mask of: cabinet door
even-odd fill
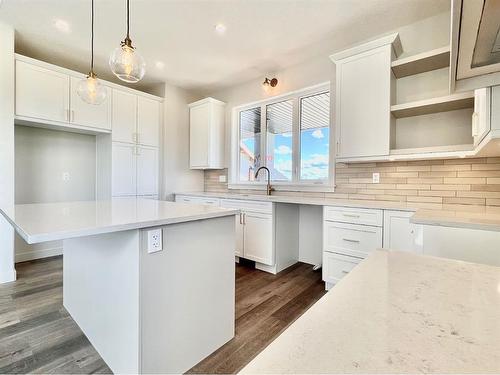
[[[69,122],[69,75],[44,68],[28,63],[21,61],[16,61],[16,81],[15,93],[16,97],[15,106],[15,111],[17,116],[24,116],[48,121]]]
[[[337,124],[336,128],[337,156],[341,158],[350,158],[389,155],[390,133],[391,75],[391,47],[387,45],[336,62],[337,68],[336,83],[337,91],[336,108]]]
[[[137,141],[139,144],[158,147],[159,145],[160,115],[160,102],[139,96],[138,95],[137,108]]]
[[[236,223],[235,224],[235,235],[236,239],[235,250],[235,255],[239,257],[244,257],[244,234],[243,217],[243,213],[239,213],[241,214],[235,216]]]
[[[107,92],[105,101],[99,105],[89,104],[83,101],[79,96],[77,92],[78,83],[80,82],[81,78],[71,77],[71,103],[70,122],[77,125],[86,126],[106,130],[111,130],[111,104],[112,100],[111,95],[111,89],[105,86],[106,92]]]
[[[136,161],[135,146],[133,145],[113,142],[112,149],[112,196],[136,196]]]
[[[410,218],[414,213],[412,212],[384,210],[384,226],[383,247],[387,249],[421,253],[423,248],[423,238],[422,225],[414,224],[410,222]]]
[[[490,130],[490,88],[483,88],[474,91],[474,111],[472,121],[472,127],[473,129],[472,133],[474,138],[474,145],[478,145]]]
[[[190,168],[203,168],[209,166],[209,151],[210,129],[210,108],[208,103],[196,106],[190,108]]]
[[[274,265],[273,246],[273,230],[272,215],[259,213],[245,212],[243,217],[244,229],[244,258],[268,265]]]
[[[135,143],[136,139],[137,109],[137,96],[126,92],[115,89],[113,89],[112,112],[112,137],[113,141],[125,142],[130,143]]]
[[[137,195],[147,195],[158,194],[158,149],[153,147],[138,146],[137,149]]]
[[[333,253],[323,252],[323,264],[322,277],[323,281],[328,283],[335,284],[342,278],[346,275],[361,262],[361,258],[352,257]]]

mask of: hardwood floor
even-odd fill
[[[110,370],[62,306],[62,257],[40,260],[16,264],[18,279],[15,283],[0,285],[0,373],[110,373]],[[235,373],[243,367],[275,338],[290,324],[324,294],[324,285],[321,281],[321,272],[312,272],[312,266],[299,263],[277,275],[273,275],[256,270],[247,265],[236,265],[236,336],[220,349],[191,369],[189,373]]]

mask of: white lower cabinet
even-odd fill
[[[144,196],[158,194],[158,149],[154,147],[138,146],[136,147],[137,165],[137,195]]]
[[[410,223],[410,219],[414,212],[408,211],[398,211],[384,210],[383,243],[383,248],[393,250],[414,252],[418,253],[422,253],[423,245],[423,230],[422,225]]]
[[[273,252],[273,225],[272,214],[262,213],[257,213],[249,211],[243,213],[244,253],[244,257],[251,260],[268,265],[274,265]]]
[[[158,194],[158,149],[153,147],[145,147],[132,144],[117,142],[113,142],[112,147],[112,197],[127,196],[154,196]]]
[[[177,195],[175,196],[175,200],[176,202],[189,203],[200,204],[214,206],[220,206],[220,200],[217,198],[209,198],[192,196],[182,195]]]
[[[378,209],[331,207],[325,206],[323,213],[324,220],[323,225],[323,262],[322,277],[328,290],[344,276],[348,273],[363,259],[372,251],[382,247],[382,239],[383,211]]]
[[[336,284],[341,278],[349,273],[362,259],[354,257],[337,254],[336,253],[324,252],[323,255],[323,280],[327,283],[332,284]]]
[[[273,208],[273,204],[266,202],[248,201],[221,199],[221,207],[232,208],[236,208],[241,210],[241,214],[236,217],[236,236],[235,255],[247,259],[269,266],[273,266],[275,262],[274,235]]]
[[[135,145],[113,142],[112,149],[112,196],[116,197],[119,196],[129,196],[136,195],[137,183],[137,159],[135,153]]]

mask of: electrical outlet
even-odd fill
[[[224,175],[219,175],[219,182],[223,182],[222,183],[226,182],[226,176]]]
[[[63,172],[62,175],[62,179],[64,182],[68,182],[70,179],[70,173],[68,172]]]
[[[378,184],[380,181],[380,173],[373,173],[372,176],[372,182]]]
[[[147,232],[148,245],[147,248],[148,253],[152,253],[157,252],[163,250],[162,243],[162,230],[160,229],[152,229]]]

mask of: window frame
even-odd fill
[[[274,188],[279,191],[309,191],[330,192],[334,191],[335,171],[334,149],[334,145],[333,104],[331,83],[329,81],[302,89],[271,97],[267,99],[238,106],[232,109],[231,139],[228,189],[235,189],[262,190],[267,181],[240,181],[240,148],[240,112],[260,106],[261,124],[261,165],[267,165],[267,115],[266,110],[267,106],[273,104],[289,100],[293,100],[292,125],[292,181],[271,181]],[[309,179],[301,179],[301,143],[301,100],[325,92],[330,92],[330,106],[329,111],[330,115],[329,136],[329,157],[328,178],[315,180]]]

